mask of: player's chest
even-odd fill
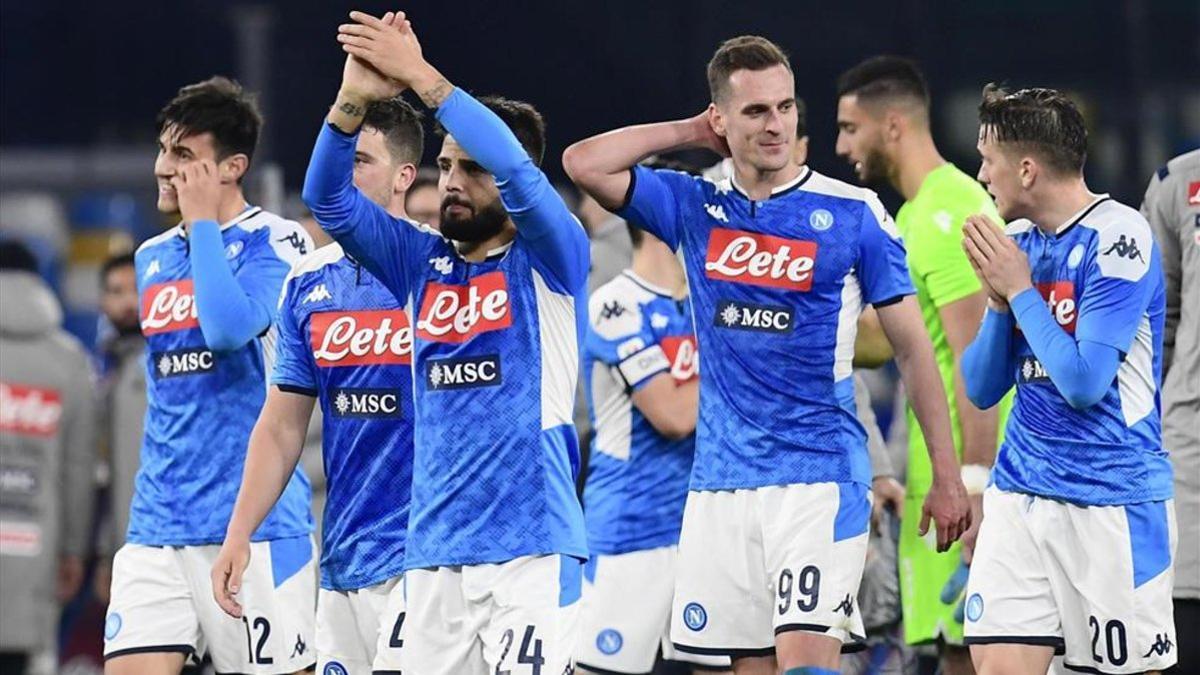
[[[522,268],[518,252],[510,250],[508,256],[475,264],[452,255],[442,255],[431,258],[421,282],[414,290],[414,335],[425,343],[455,345],[465,343],[482,336],[498,337],[508,332],[521,329],[536,320],[537,304],[535,282],[527,261]]]
[[[344,274],[327,276],[309,283],[298,293],[298,323],[307,339],[304,348],[309,350],[320,374],[329,380],[352,375],[360,376],[369,375],[372,368],[411,364],[413,337],[409,315],[394,297],[376,279],[363,277],[361,271],[353,270]]]

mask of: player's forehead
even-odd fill
[[[363,126],[360,132],[356,144],[356,153],[364,154],[377,159],[386,159],[386,140],[383,134],[373,127]]]
[[[862,121],[870,118],[866,107],[861,102],[857,93],[849,93],[839,97],[837,104],[837,117],[839,121],[845,120],[850,121]]]
[[[214,137],[211,132],[196,132],[175,124],[166,124],[159,134],[158,140],[162,147],[168,149],[188,149],[196,155],[206,151],[211,152],[215,151]]]
[[[447,134],[443,139],[443,143],[438,155],[438,162],[443,163],[444,161],[455,162],[475,162],[462,146],[459,145],[451,135]]]
[[[730,74],[728,84],[728,103],[736,109],[751,104],[764,104],[772,106],[795,98],[795,86],[793,73],[785,66],[778,64],[761,70],[739,69]]]

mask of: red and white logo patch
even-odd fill
[[[797,240],[723,228],[714,228],[711,233],[707,251],[705,267],[707,278],[799,291],[809,291],[812,285],[818,244],[811,241]]]
[[[412,333],[407,314],[400,310],[379,310],[377,311],[327,312],[313,313],[310,318],[311,347],[318,367],[377,365],[411,365],[412,347]]]
[[[57,433],[62,415],[62,404],[60,392],[54,389],[0,382],[0,432],[29,436],[50,437]]]
[[[679,385],[698,376],[699,363],[696,342],[694,336],[666,336],[661,339],[660,344],[671,366],[671,375]]]
[[[199,323],[195,302],[193,280],[185,279],[155,284],[148,287],[143,295],[141,311],[142,317],[141,325],[143,334],[148,336],[154,334],[198,327]]]
[[[1187,197],[1187,204],[1190,206],[1200,206],[1200,181],[1196,182],[1190,182],[1188,186]]]
[[[1038,291],[1046,301],[1049,309],[1056,322],[1069,334],[1074,334],[1076,325],[1077,309],[1073,282],[1067,281],[1058,281],[1056,282],[1043,282],[1036,285]]]
[[[426,285],[422,306],[417,320],[417,335],[426,340],[447,343],[462,343],[481,333],[508,328],[512,323],[512,315],[505,275],[500,271],[494,271],[471,279],[468,285],[453,285],[431,282]]]

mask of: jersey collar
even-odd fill
[[[252,206],[247,204],[243,210],[236,216],[220,226],[220,231],[224,232],[225,230],[254,216],[263,211],[262,208],[257,206]],[[186,228],[182,227],[182,221],[179,227],[179,237],[186,239],[187,237]]]
[[[647,281],[635,273],[631,268],[627,268],[621,273],[636,284],[646,290],[657,295],[668,298],[674,299],[673,294],[665,288],[658,286]]]
[[[1095,199],[1079,211],[1074,214],[1055,230],[1054,236],[1058,237],[1064,234],[1081,221],[1097,208],[1100,204],[1111,199],[1109,194],[1105,193],[1097,195]]]
[[[771,192],[769,199],[773,199],[792,191],[799,187],[811,177],[812,171],[805,164],[796,178],[784,184],[774,187]],[[751,199],[747,191],[738,184],[735,173],[731,171],[730,178],[730,184],[735,191],[747,199]]]

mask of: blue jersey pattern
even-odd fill
[[[689,280],[700,352],[705,355],[691,490],[721,490],[817,482],[870,482],[871,472],[865,446],[866,432],[856,418],[851,365],[857,320],[864,303],[885,304],[914,293],[907,271],[904,248],[888,215],[872,192],[819,175],[805,167],[794,181],[776,189],[768,200],[750,200],[731,178],[715,183],[675,172],[638,167],[633,168],[629,200],[620,213],[683,253]]]
[[[1090,341],[1113,347],[1125,356],[1102,401],[1081,411],[1070,406],[1054,385],[1025,338],[1018,332],[1013,343],[1013,369],[1018,392],[993,472],[994,483],[1002,489],[1087,505],[1129,504],[1168,499],[1172,493],[1172,468],[1161,444],[1160,392],[1165,304],[1165,292],[1160,253],[1145,219],[1135,210],[1103,197],[1054,234],[1047,234],[1026,220],[1009,226],[1008,232],[1030,259],[1032,279],[1059,325],[1079,342]]]
[[[694,435],[674,440],[661,435],[632,402],[631,396],[658,375],[667,374],[680,384],[698,376],[698,363],[690,307],[663,289],[654,287],[628,270],[592,293],[589,303],[590,329],[584,343],[583,366],[595,439],[591,447],[584,501],[589,548],[593,554],[614,555],[678,544],[693,457]]]
[[[273,353],[269,340],[258,338],[235,350],[213,351],[207,346],[196,314],[187,239],[179,226],[144,243],[135,254],[142,327],[147,339],[146,359],[148,408],[139,470],[136,476],[127,541],[156,546],[204,545],[222,542],[240,484],[249,436],[265,399],[267,360]],[[300,225],[253,207],[220,229],[228,262],[241,286],[265,307],[275,309],[284,278],[293,263],[313,245]],[[305,535],[312,530],[309,483],[297,469],[273,510],[254,534],[256,541]]]
[[[411,330],[403,307],[382,284],[353,260],[346,257],[338,244],[330,244],[305,259],[286,282],[278,320],[277,358],[271,383],[283,390],[318,398],[323,415],[322,455],[327,482],[320,565],[321,587],[336,590],[357,590],[399,575],[403,570],[411,493],[414,410],[412,405]]]
[[[459,89],[438,110],[439,119],[480,164],[493,169],[505,205],[519,229],[515,240],[474,263],[460,257],[454,244],[431,231],[392,217],[351,186],[355,138],[325,126],[318,139],[305,183],[305,199],[324,228],[399,297],[412,296],[415,320],[415,390],[416,412],[413,492],[406,558],[407,569],[503,562],[522,556],[559,553],[587,557],[582,511],[573,485],[579,468],[578,438],[572,422],[588,260],[586,234],[501,121]]]

